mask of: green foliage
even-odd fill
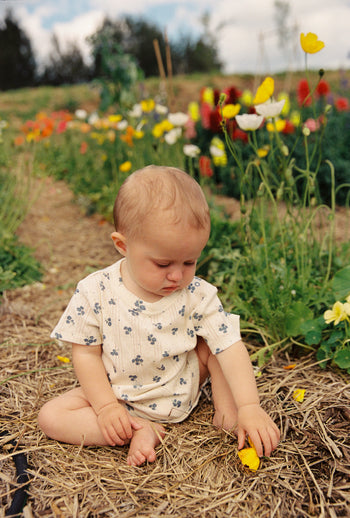
[[[350,268],[350,264],[335,274],[332,281],[332,292],[334,304],[332,310],[328,310],[322,315],[315,318],[306,319],[300,326],[298,334],[302,334],[307,345],[317,348],[317,358],[320,362],[321,367],[325,368],[328,363],[332,362],[340,368],[346,370],[350,375]]]
[[[0,297],[5,290],[12,289],[39,280],[42,275],[42,270],[40,265],[37,260],[33,257],[33,251],[19,242],[14,233],[25,216],[28,206],[28,179],[20,175],[16,175],[10,166],[11,162],[6,146],[6,142],[2,141],[0,144]],[[25,169],[23,166],[22,175]]]
[[[4,291],[30,284],[41,279],[42,275],[42,269],[39,263],[33,256],[33,250],[19,243],[18,239],[14,236],[5,240],[0,238],[0,297]]]
[[[104,112],[110,105],[114,105],[123,110],[126,106],[130,107],[135,101],[135,93],[134,89],[137,81],[141,79],[142,73],[136,61],[132,55],[125,52],[121,45],[113,38],[114,32],[113,24],[106,23],[90,40],[92,42],[95,61],[98,65],[98,75],[96,81],[100,86],[100,95],[101,99],[100,108]]]

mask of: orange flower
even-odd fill
[[[81,143],[80,150],[80,154],[84,154],[86,153],[88,149],[88,145],[86,141],[84,141]]]

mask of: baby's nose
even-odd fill
[[[182,279],[183,275],[182,270],[179,268],[174,268],[173,270],[168,273],[168,280],[170,280],[174,282],[178,282]]]

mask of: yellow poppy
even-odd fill
[[[238,455],[243,465],[248,467],[251,471],[256,471],[259,467],[260,463],[260,459],[257,454],[255,449],[253,445],[252,447],[242,449],[238,451]]]
[[[295,389],[293,393],[293,399],[298,402],[303,402],[306,390],[304,389]]]
[[[270,132],[275,132],[273,131],[281,132],[285,129],[286,123],[286,121],[282,119],[275,119],[275,121],[274,123],[270,123],[270,122],[266,124],[266,129]]]
[[[310,32],[306,34],[302,33],[300,35],[300,42],[301,46],[304,51],[304,52],[312,54],[316,53],[323,49],[325,45],[322,41],[318,40],[318,38],[316,34]]]
[[[331,310],[327,310],[324,314],[324,318],[326,323],[328,324],[332,322],[334,322],[335,326],[339,324],[339,322],[346,320],[350,321],[349,320],[349,318],[347,314],[345,305],[338,301],[333,305]]]
[[[122,172],[126,173],[130,171],[132,166],[131,162],[129,161],[127,161],[120,164],[119,169]]]
[[[239,113],[241,106],[240,104],[228,104],[224,106],[222,111],[223,115],[224,118],[231,119],[233,118]]]
[[[258,88],[255,96],[253,100],[253,104],[261,104],[266,102],[272,95],[274,91],[274,79],[268,76]]]

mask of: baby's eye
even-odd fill
[[[189,261],[184,263],[186,267],[187,266],[192,266],[196,264],[196,261]]]
[[[156,267],[157,266],[160,268],[165,268],[169,266],[169,264],[166,264],[156,263]]]

